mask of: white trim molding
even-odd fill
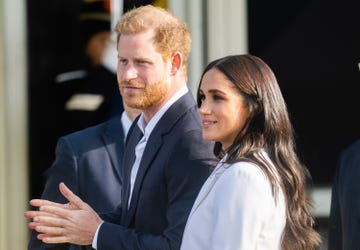
[[[27,129],[27,90],[26,49],[26,25],[25,21],[26,15],[25,10],[26,0],[0,0],[0,113],[0,249],[26,249],[28,240],[29,231],[27,228],[27,221],[23,215],[28,207],[28,190]]]
[[[239,54],[248,53],[248,43],[247,4],[247,0],[226,0],[222,1],[214,0],[207,0],[207,30],[208,38],[207,36],[208,50],[208,60],[211,61],[218,58],[232,54]]]

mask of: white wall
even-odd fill
[[[202,6],[205,1],[199,0],[185,0],[181,1],[175,0],[168,0],[169,9],[178,17],[187,23],[191,33],[192,41],[192,49],[189,58],[188,73],[189,79],[188,84],[192,91],[195,92],[203,69],[206,63],[216,58],[231,54],[245,53],[248,51],[247,36],[247,11],[246,0],[225,0],[221,1],[215,0],[210,0],[206,1],[206,6]],[[206,16],[202,12],[207,12]],[[206,42],[207,46],[203,46]]]
[[[246,0],[225,0],[221,1],[215,0],[207,0],[208,30],[208,35],[207,39],[208,45],[208,59],[209,61],[232,54],[240,54],[248,52],[247,21],[247,9]]]
[[[194,94],[203,68],[203,58],[204,54],[203,47],[203,41],[204,37],[203,28],[202,5],[202,0],[185,0],[181,1],[175,0],[168,0],[168,5],[170,10],[178,17],[187,23],[189,29],[191,34],[192,42],[192,48],[189,56],[188,69],[188,87],[192,90]]]

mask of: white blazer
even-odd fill
[[[276,204],[273,197],[270,183],[266,176],[258,166],[249,162],[240,162],[233,164],[226,164],[222,159],[204,184],[193,206],[187,221],[182,240],[181,250],[274,250],[281,249],[281,238],[285,227],[286,219],[286,212],[284,196],[280,188],[278,194],[278,199]],[[263,155],[271,162],[264,150]]]

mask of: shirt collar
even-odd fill
[[[137,124],[139,128],[142,132],[147,140],[149,137],[152,131],[161,118],[164,114],[170,107],[173,104],[189,91],[188,90],[186,83],[185,85],[178,90],[161,108],[158,112],[155,113],[155,114],[148,123],[149,124],[146,124],[143,113],[141,113],[140,117],[137,123]]]
[[[126,137],[127,134],[132,123],[132,121],[129,117],[125,111],[123,111],[121,115],[121,122],[123,129],[124,133],[124,137]]]

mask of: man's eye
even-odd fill
[[[137,64],[143,65],[148,63],[148,62],[143,60],[139,60],[138,59]]]
[[[123,65],[126,65],[127,61],[128,60],[123,59],[119,59],[119,63]]]

